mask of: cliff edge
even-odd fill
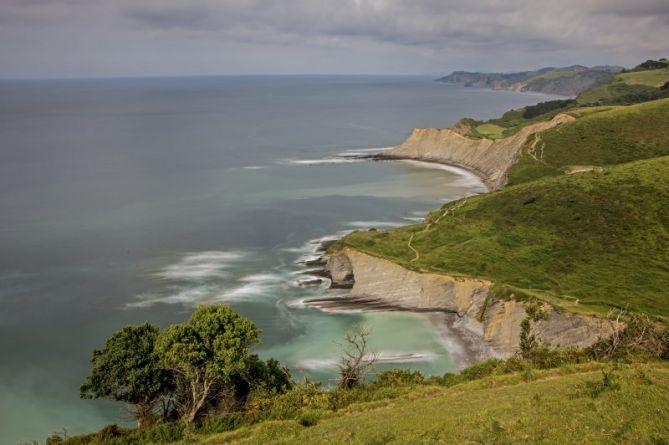
[[[460,326],[466,329],[469,337],[473,334],[479,351],[483,351],[482,358],[494,357],[508,358],[520,350],[521,324],[528,316],[528,304],[522,301],[496,298],[492,292],[492,282],[481,279],[411,271],[393,262],[367,254],[351,248],[345,248],[341,251],[328,255],[326,269],[332,278],[334,287],[352,286],[349,296],[327,299],[326,304],[332,306],[334,302],[346,307],[347,300],[361,300],[409,311],[444,312],[455,314],[459,318]],[[531,333],[542,343],[556,347],[587,347],[604,338],[608,337],[621,327],[611,320],[559,311],[546,303],[541,307],[545,316],[532,322]],[[307,304],[321,305],[325,300],[313,300]]]
[[[536,133],[576,119],[571,116],[562,112],[549,121],[525,126],[512,136],[506,138],[494,140],[490,139],[472,139],[462,135],[458,129],[437,129],[433,128],[415,129],[406,141],[379,156],[382,159],[410,159],[448,164],[464,168],[472,171],[479,175],[490,190],[498,190],[507,183],[507,170],[518,160],[522,146],[529,136]]]

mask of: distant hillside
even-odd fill
[[[577,96],[577,102],[582,105],[610,105],[629,104],[669,97],[669,62],[665,58],[657,60],[648,60],[628,71],[624,70],[614,76],[611,81],[582,92]]]
[[[608,83],[616,74],[624,68],[613,66],[598,66],[590,68],[579,65],[558,68],[550,67],[542,68],[538,70],[509,73],[485,73],[458,71],[436,80],[440,82],[454,83],[470,87],[489,88],[500,90],[528,91],[567,96],[574,96],[585,90]]]

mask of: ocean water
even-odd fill
[[[346,331],[361,322],[372,328],[371,347],[393,366],[440,374],[457,368],[457,353],[425,314],[390,312],[326,312],[303,306],[302,299],[331,292],[321,287],[297,287],[299,261],[312,255],[318,239],[368,227],[384,228],[415,221],[444,202],[482,191],[481,183],[470,174],[404,162],[370,162],[337,157],[342,153],[390,147],[402,141],[414,127],[442,127],[452,125],[461,115],[486,119],[514,107],[546,100],[546,96],[472,89],[436,83],[425,77],[357,76],[288,76],[280,77],[239,77],[28,81],[0,81],[0,443],[12,444],[44,437],[65,427],[70,433],[89,431],[108,423],[128,421],[128,415],[118,403],[78,399],[78,389],[89,368],[91,350],[102,345],[106,337],[126,324],[148,321],[163,327],[186,319],[197,304],[226,303],[254,321],[263,331],[260,355],[276,357],[291,368],[296,377],[308,376],[329,383],[335,378],[339,345]]]

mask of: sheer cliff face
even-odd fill
[[[351,298],[372,298],[401,309],[455,313],[464,321],[469,331],[477,333],[479,341],[489,357],[510,357],[519,350],[521,323],[527,316],[526,308],[523,302],[513,300],[498,300],[491,295],[492,283],[486,280],[411,271],[387,260],[375,257],[347,247],[341,252],[329,256],[327,266],[335,285],[352,285]],[[612,334],[616,328],[607,320],[561,312],[545,304],[546,319],[533,322],[532,332],[541,342],[555,346],[571,346],[586,347]]]
[[[462,135],[452,129],[414,129],[410,137],[403,143],[384,153],[384,157],[400,159],[412,159],[456,165],[472,170],[481,176],[488,187],[492,190],[496,190],[502,187],[507,181],[506,172],[518,160],[521,148],[527,137],[535,133],[575,119],[567,114],[559,114],[550,121],[538,123],[524,127],[516,134],[507,138],[495,140],[485,139],[472,139]]]

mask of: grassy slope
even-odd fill
[[[534,373],[526,383],[527,377],[519,374],[491,377],[449,388],[437,387],[418,387],[404,397],[354,406],[335,413],[325,412],[315,426],[304,427],[293,421],[272,421],[231,432],[201,438],[194,443],[201,444],[241,443],[256,444],[316,444],[339,443],[374,444],[487,443],[568,444],[607,443],[661,444],[669,441],[669,368],[667,364],[657,364],[626,366],[614,372],[619,388],[611,387],[596,395],[593,391],[602,381],[601,364],[591,364]]]
[[[344,239],[343,243],[371,254],[387,258],[411,269],[485,278],[520,290],[571,310],[604,312],[611,307],[624,307],[666,317],[669,313],[669,168],[669,156],[606,168],[603,172],[589,172],[554,178],[548,178],[447,204],[441,210],[433,212],[424,223],[386,231],[355,232]],[[413,233],[412,245],[420,254],[418,260],[407,244]],[[573,296],[581,300],[577,306],[572,304]]]
[[[659,69],[657,70],[652,70],[617,74],[612,81],[608,84],[593,88],[583,92],[577,97],[577,101],[581,104],[590,104],[597,103],[601,101],[609,101],[614,99],[628,96],[648,94],[669,80],[669,69]]]
[[[616,76],[616,78],[628,84],[638,84],[651,86],[656,88],[661,86],[669,80],[669,67],[664,69],[660,69],[625,73],[621,73]]]
[[[627,106],[593,107],[578,109],[570,112],[579,118],[574,122],[556,127],[540,133],[541,142],[537,143],[534,158],[527,152],[535,139],[529,138],[523,149],[523,154],[518,163],[509,170],[509,184],[517,184],[545,176],[561,175],[566,167],[576,165],[591,165],[602,166],[665,155],[669,155],[669,130],[667,126],[669,119],[669,98],[650,102]]]

